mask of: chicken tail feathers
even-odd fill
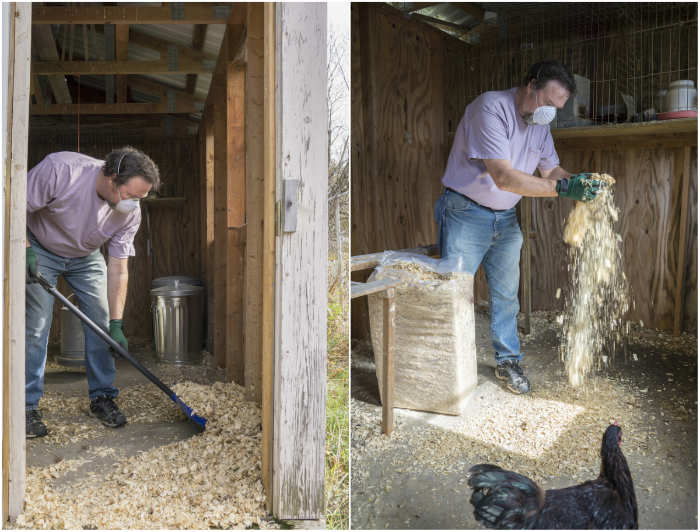
[[[480,523],[489,528],[511,529],[526,528],[528,524],[534,517],[543,503],[544,497],[542,490],[531,480],[524,476],[490,464],[479,464],[469,469],[469,485],[473,491],[470,501],[474,508],[474,516]]]

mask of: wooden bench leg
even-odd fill
[[[390,435],[393,428],[393,395],[394,373],[394,343],[395,289],[389,288],[383,296],[383,380],[382,384],[383,388],[382,415],[382,429],[384,434]]]

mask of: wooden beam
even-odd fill
[[[263,200],[262,321],[261,329],[262,341],[262,453],[261,465],[263,482],[266,495],[266,510],[271,513],[273,508],[272,473],[273,460],[274,398],[275,316],[275,274],[276,252],[275,222],[276,178],[276,49],[276,4],[267,1],[264,5],[264,53],[263,140]]]
[[[457,32],[457,37],[460,38],[470,35],[477,25],[473,24],[467,26],[461,25],[419,14],[412,14],[411,18],[430,24],[444,31],[453,32]]]
[[[31,85],[30,92],[31,96],[36,99],[37,104],[41,105],[45,105],[45,100],[41,85],[39,81],[38,76],[32,74],[31,79]]]
[[[243,328],[243,270],[245,251],[245,182],[246,174],[245,155],[245,67],[237,63],[228,63],[227,68],[226,91],[226,147],[227,161],[226,212],[227,226],[229,235],[227,259],[226,308],[226,379],[244,385]]]
[[[183,114],[198,113],[202,112],[202,107],[194,104],[194,102],[184,102],[176,101],[174,106],[168,105],[168,103],[124,103],[102,104],[73,104],[31,105],[31,115],[70,115],[77,114],[79,110],[81,115],[138,114]]]
[[[383,388],[382,401],[382,430],[385,435],[390,436],[393,429],[393,399],[394,377],[394,333],[395,311],[395,289],[390,287],[383,295],[383,353],[382,384]]]
[[[8,133],[4,164],[5,184],[5,224],[3,254],[4,275],[3,352],[3,427],[2,471],[3,481],[3,523],[17,518],[24,511],[26,461],[25,436],[25,284],[26,268],[25,262],[26,234],[26,183],[28,152],[28,136],[30,92],[31,38],[31,3],[13,3],[10,8],[9,37],[8,93],[6,122],[3,126]]]
[[[57,61],[59,58],[55,40],[50,26],[36,26],[32,28],[32,36],[34,56],[42,60]],[[65,76],[60,74],[48,76],[48,81],[57,103],[72,103],[72,98],[66,82]],[[34,70],[31,75],[38,75]]]
[[[227,313],[231,314],[227,302],[229,297],[227,277],[229,261],[228,245],[229,211],[229,157],[227,153],[231,140],[229,136],[227,123],[229,111],[228,99],[229,89],[229,66],[233,60],[230,50],[230,41],[239,42],[244,32],[242,20],[240,24],[228,24],[223,39],[206,104],[206,113],[214,116],[214,239],[215,243],[214,272],[214,353],[217,366],[227,368],[227,350],[234,340],[228,340],[228,328]],[[231,14],[232,22],[238,15],[241,8],[234,8]],[[236,68],[241,69],[243,65],[236,62]]]
[[[132,74],[162,74],[207,73],[213,71],[210,67],[202,62],[181,58],[174,67],[165,60],[153,61],[59,61],[33,61],[32,66],[33,73],[42,75],[69,74],[117,75]]]
[[[214,269],[215,265],[214,248],[214,127],[213,114],[207,113],[204,117],[202,127],[204,141],[202,150],[205,156],[202,184],[202,243],[203,247],[202,254],[203,265],[202,269],[205,274],[207,289],[207,350],[213,353],[213,340],[215,315],[214,306]]]
[[[229,7],[223,4],[197,3],[174,3],[166,4],[160,7],[140,7],[98,6],[86,4],[79,4],[72,6],[61,6],[61,7],[33,5],[32,24],[181,24],[225,24],[229,15]]]
[[[676,336],[680,335],[682,325],[684,294],[685,271],[686,267],[685,260],[688,205],[688,200],[690,184],[690,172],[691,168],[690,155],[690,146],[686,146],[683,150],[683,157],[675,157],[675,164],[683,163],[681,169],[682,175],[682,179],[680,193],[680,219],[678,249],[678,262],[676,274],[676,284],[674,298],[674,323],[673,334]],[[677,176],[681,173],[676,169]]]
[[[228,230],[226,221],[227,209],[226,201],[227,195],[226,188],[227,184],[226,173],[227,169],[226,150],[226,112],[225,99],[212,108],[214,120],[214,263],[214,354],[217,367],[226,368],[226,287]]]
[[[204,44],[206,35],[207,25],[199,24],[194,26],[191,49],[195,51],[202,51]],[[186,82],[186,92],[192,94],[194,93],[197,81],[197,74],[188,74]]]
[[[550,129],[555,141],[574,138],[589,139],[596,137],[622,137],[626,138],[653,135],[681,134],[686,133],[697,134],[697,118],[683,118],[679,119],[647,122],[627,123],[611,125],[590,126]]]
[[[412,2],[400,3],[396,2],[391,4],[397,8],[401,11],[405,13],[412,13],[426,8],[431,7],[442,4],[444,2]]]
[[[264,119],[264,10],[263,3],[247,3],[246,44],[247,70],[246,75],[246,129],[246,203],[245,207],[247,232],[246,239],[244,313],[244,333],[245,385],[249,397],[260,403],[262,398],[262,287],[264,184],[264,156],[265,152]]]
[[[276,329],[273,461],[273,512],[279,519],[319,519],[324,513],[326,362],[327,352],[328,203],[327,198],[328,178],[327,132],[325,118],[318,121],[315,117],[327,117],[326,28],[326,5],[322,3],[280,3],[277,10],[278,30],[282,37],[276,50],[282,60],[277,63],[278,108],[278,188],[287,180],[298,180],[298,195],[288,201],[298,201],[295,231],[281,233],[278,239],[275,322]]]
[[[403,282],[395,279],[384,279],[370,282],[361,282],[351,281],[351,299],[369,295],[385,291],[391,288],[399,287]]]
[[[195,61],[202,61],[202,60],[214,62],[217,60],[217,55],[205,52],[201,49],[197,49],[177,44],[146,34],[137,32],[131,27],[130,36],[130,42],[143,47],[158,51],[163,59],[167,58],[169,50],[175,50],[179,58],[188,59]]]
[[[128,61],[129,25],[116,25],[116,61]],[[116,100],[119,104],[127,101],[127,76],[121,75],[116,77]]]

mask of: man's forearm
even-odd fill
[[[497,177],[493,176],[495,182],[499,189],[504,190],[524,196],[531,197],[555,197],[558,195],[556,189],[556,182],[549,179],[543,179],[512,168],[505,171]]]
[[[107,268],[107,284],[108,300],[110,319],[122,319],[126,300],[128,284],[128,259],[121,259],[109,257]]]

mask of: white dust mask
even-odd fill
[[[114,207],[115,210],[121,213],[128,213],[139,207],[139,199],[121,199]]]
[[[526,122],[530,125],[547,125],[555,118],[556,114],[556,108],[553,106],[537,106],[534,112],[530,115],[526,117]],[[536,104],[538,101],[537,99],[538,95],[536,91]]]

